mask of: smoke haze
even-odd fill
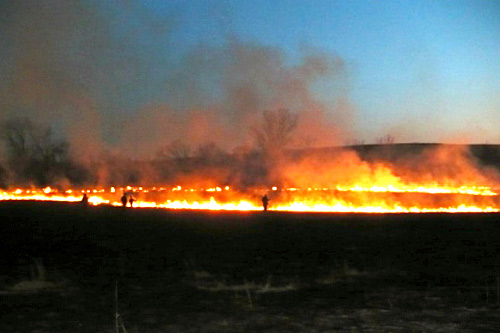
[[[175,27],[175,18],[161,18],[133,3],[112,3],[106,5],[91,1],[33,1],[9,1],[3,4],[3,32],[1,58],[4,65],[0,106],[0,118],[5,120],[15,116],[27,117],[38,123],[49,124],[69,140],[74,155],[83,161],[109,150],[135,158],[152,158],[159,149],[175,140],[181,140],[195,146],[211,141],[228,150],[250,144],[249,128],[257,122],[263,110],[285,108],[299,115],[300,136],[294,144],[301,145],[331,145],[340,142],[343,132],[348,131],[352,109],[346,96],[331,104],[322,103],[311,91],[311,85],[318,80],[337,80],[344,69],[343,61],[338,55],[305,51],[298,63],[290,64],[281,49],[242,41],[235,37],[230,37],[220,45],[198,45],[174,58],[175,46],[168,43],[170,33]],[[163,52],[156,45],[165,45]]]
[[[41,128],[51,128],[56,138],[68,141],[70,158],[90,170],[89,182],[107,184],[126,182],[151,182],[211,178],[224,183],[234,183],[245,186],[268,182],[295,183],[317,182],[336,183],[346,181],[341,177],[356,177],[361,175],[373,183],[379,177],[422,177],[431,170],[438,170],[440,179],[449,176],[476,181],[482,177],[468,154],[462,152],[438,151],[407,163],[404,170],[414,174],[395,174],[384,165],[368,164],[354,152],[343,152],[326,163],[320,158],[298,161],[285,160],[269,164],[254,152],[255,144],[251,129],[261,126],[263,112],[284,109],[297,116],[297,125],[292,138],[283,148],[292,149],[334,146],[356,138],[354,120],[357,114],[349,92],[349,67],[339,54],[302,46],[291,59],[286,49],[246,40],[228,31],[223,38],[212,43],[197,41],[181,47],[172,36],[182,24],[183,15],[174,10],[171,15],[161,16],[135,2],[63,1],[3,1],[0,10],[0,121],[4,123],[17,118],[28,119]],[[332,88],[327,99],[320,97],[315,88],[318,84]],[[176,146],[195,160],[188,163],[177,155]],[[155,168],[137,163],[160,159]],[[403,128],[396,128],[395,133],[409,133]],[[4,150],[3,162],[9,158]],[[199,172],[195,177],[192,170],[197,168]]]

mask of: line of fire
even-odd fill
[[[194,170],[184,174],[181,181],[159,185],[152,183],[136,184],[114,184],[83,186],[59,185],[12,187],[0,191],[0,200],[33,200],[78,202],[83,200],[90,205],[106,205],[145,208],[251,211],[264,210],[268,204],[270,211],[371,213],[390,213],[463,212],[476,213],[500,211],[500,185],[496,164],[499,151],[498,147],[489,145],[466,146],[458,145],[411,144],[386,144],[382,145],[367,145],[294,151],[272,161],[272,168],[266,169],[265,182],[242,186],[240,182],[233,182]],[[258,163],[266,163],[264,158]]]
[[[184,188],[177,186],[172,188],[158,187],[149,188],[128,186],[116,188],[70,189],[63,191],[48,187],[41,189],[19,189],[0,192],[0,200],[24,200],[80,202],[85,195],[90,205],[99,205],[128,206],[136,208],[195,209],[212,210],[256,211],[263,209],[259,201],[259,193],[265,192],[271,194],[266,194],[273,202],[269,209],[279,211],[316,212],[397,213],[446,212],[500,212],[500,201],[496,198],[498,194],[488,187],[462,186],[456,188],[436,185],[429,187],[421,185],[397,187],[390,185],[386,186],[362,187],[357,185],[349,188],[339,187],[334,189],[326,188],[280,188],[275,187],[255,189],[252,193],[243,193],[231,190],[230,186],[209,188]],[[123,204],[120,199],[123,195],[134,200]]]

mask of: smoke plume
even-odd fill
[[[4,1],[2,13],[2,33],[0,57],[3,63],[0,99],[0,120],[4,121],[14,116],[26,117],[37,123],[50,124],[69,141],[74,157],[86,161],[108,150],[134,158],[151,158],[160,149],[174,140],[182,140],[195,147],[209,141],[229,150],[249,144],[249,128],[258,121],[263,111],[281,108],[286,108],[299,115],[300,136],[295,140],[297,145],[328,145],[338,143],[343,132],[349,129],[350,108],[347,95],[332,103],[324,103],[315,96],[310,86],[319,80],[338,80],[344,70],[343,61],[338,55],[305,50],[299,59],[291,63],[282,50],[271,46],[264,46],[230,37],[218,45],[201,44],[181,53],[176,53],[175,45],[169,42],[170,36],[181,23],[172,17],[160,18],[134,2],[104,4],[97,2],[55,0],[51,1]]]

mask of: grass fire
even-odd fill
[[[192,1],[0,0],[0,332],[35,333],[95,332],[100,333],[221,332],[498,332],[500,319],[500,0],[341,1],[196,0]]]
[[[55,188],[50,187],[25,189],[21,188],[0,192],[0,200],[35,200],[76,202],[81,200],[84,193],[91,205],[102,205],[123,206],[122,198],[127,197],[125,205],[138,208],[194,209],[251,211],[263,209],[261,199],[265,194],[270,200],[269,210],[280,211],[315,212],[403,213],[436,212],[497,212],[500,208],[500,200],[498,194],[499,185],[495,169],[484,167],[485,173],[478,164],[466,159],[465,150],[475,148],[450,146],[429,146],[404,160],[381,160],[369,161],[363,160],[355,149],[361,150],[366,147],[337,149],[328,157],[323,151],[321,159],[317,153],[305,152],[300,157],[281,159],[279,166],[280,170],[279,185],[265,184],[255,184],[244,188],[225,183],[208,187],[189,182],[190,178],[199,179],[196,168],[184,175],[183,185],[145,186],[130,185],[105,187]],[[389,152],[391,147],[379,146],[371,148],[371,156]],[[393,154],[402,149],[416,149],[416,145],[397,146],[393,148]],[[214,184],[216,179],[203,179],[202,184]],[[407,159],[418,162],[417,167],[407,165]],[[491,149],[496,147],[478,147],[482,149]],[[422,163],[428,166],[423,170]]]

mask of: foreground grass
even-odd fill
[[[499,321],[498,261],[500,232],[497,214],[374,215],[202,212],[182,211],[130,210],[108,207],[82,209],[78,205],[41,203],[0,203],[0,239],[2,247],[0,289],[7,290],[26,281],[33,281],[33,258],[40,258],[46,270],[46,281],[66,281],[61,291],[39,289],[29,293],[0,294],[0,332],[115,332],[115,283],[119,285],[120,316],[128,332],[284,332],[295,331],[314,332],[331,331],[418,332],[495,331]]]

